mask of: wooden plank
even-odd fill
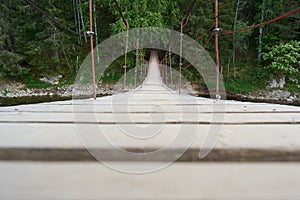
[[[148,140],[135,139],[123,133],[122,127],[126,130],[127,126],[105,125],[84,124],[76,126],[75,124],[38,124],[13,124],[0,124],[0,147],[5,148],[14,148],[18,147],[35,148],[84,148],[77,131],[77,127],[81,130],[86,130],[86,135],[96,139],[93,147],[107,148],[105,141],[103,143],[97,139],[100,130],[112,141],[118,146],[131,148],[159,148],[171,142],[174,137],[182,138],[182,142],[186,138],[190,138],[195,134],[196,136],[190,147],[193,148],[200,148],[211,126],[202,124],[196,132],[184,132],[184,134],[178,131],[190,130],[190,125],[181,125],[179,124],[163,126],[160,134]],[[218,138],[215,148],[235,148],[239,149],[243,148],[252,149],[270,149],[271,152],[273,148],[282,149],[300,149],[300,144],[299,135],[300,125],[224,125]],[[153,134],[151,130],[147,131],[139,127],[140,132],[134,133],[138,136],[145,136]],[[184,148],[186,144],[178,142],[171,148]],[[153,125],[153,129],[160,128],[162,125]]]
[[[12,159],[17,159],[17,155],[22,153],[29,156],[31,152],[45,151],[49,155],[54,152],[64,152],[59,149],[74,150],[79,152],[85,149],[82,140],[86,139],[91,142],[87,146],[101,150],[106,150],[114,154],[115,147],[105,140],[111,141],[118,147],[128,149],[134,149],[142,152],[164,147],[166,150],[170,150],[177,154],[177,150],[188,149],[186,156],[193,160],[197,151],[209,137],[213,143],[202,148],[210,148],[215,147],[216,155],[225,152],[231,155],[231,158],[250,160],[258,154],[263,161],[269,152],[272,158],[275,151],[280,161],[286,155],[292,155],[291,160],[298,161],[300,145],[299,135],[300,121],[300,107],[275,105],[271,104],[260,104],[198,98],[173,92],[162,85],[157,65],[152,63],[148,74],[149,79],[145,81],[143,86],[129,92],[101,98],[96,100],[88,99],[7,107],[0,107],[0,146],[2,150],[2,158],[12,156]],[[171,155],[167,153],[161,156],[166,158]],[[106,138],[98,137],[104,134]],[[210,131],[215,129],[215,134]],[[230,160],[230,155],[225,158]],[[290,160],[290,156],[285,159]]]
[[[300,107],[291,106],[271,105],[258,104],[248,105],[239,104],[227,105],[207,105],[195,104],[189,105],[171,104],[162,104],[158,102],[147,103],[139,104],[113,104],[106,104],[102,105],[94,104],[86,104],[74,105],[68,104],[64,105],[48,104],[39,104],[18,106],[6,107],[0,107],[0,112],[22,112],[20,111],[35,112],[39,111],[42,112],[81,112],[85,111],[102,112],[112,112],[114,108],[114,110],[120,111],[124,110],[124,106],[128,107],[128,112],[150,112],[152,108],[156,105],[162,106],[165,112],[177,112],[184,109],[185,112],[236,112],[247,112],[251,113],[260,112],[285,112],[300,113]]]
[[[299,189],[300,185],[300,163],[188,163],[175,163],[165,169],[159,170],[155,172],[139,175],[124,173],[109,168],[98,163],[62,162],[0,162],[0,195],[2,199],[28,199],[32,200],[47,199],[52,200],[87,199],[91,200],[106,199],[139,199],[143,200],[154,199],[164,200],[171,199],[203,200],[212,199],[227,200],[227,199],[278,200],[286,199],[293,200],[298,200],[300,195]],[[155,169],[157,163],[122,163],[122,165],[129,166],[133,164],[142,167],[153,167]]]
[[[287,124],[300,124],[300,113],[225,113],[191,113],[179,112],[165,113],[155,112],[147,113],[143,112],[137,113],[127,113],[124,111],[120,113],[117,111],[113,111],[110,113],[92,113],[94,112],[77,114],[71,113],[41,112],[0,112],[0,123],[14,123],[31,122],[36,123],[40,122],[65,123],[72,123],[97,122],[102,124],[105,123],[160,123],[197,123],[201,124],[206,123],[222,123],[226,124],[228,123],[245,124],[249,123],[266,124],[286,123]],[[214,120],[214,116],[217,120]]]

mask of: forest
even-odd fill
[[[63,79],[62,84],[71,84],[75,77],[79,67],[90,51],[89,39],[84,33],[89,30],[89,0],[0,0],[0,80],[16,80],[24,83],[29,87],[38,87],[43,84],[39,81],[40,77],[62,75]],[[227,90],[234,92],[249,92],[266,88],[266,82],[270,80],[279,80],[285,77],[287,89],[293,92],[299,91],[300,71],[300,11],[277,21],[257,28],[231,34],[220,34],[219,38],[220,54],[220,68]],[[189,12],[189,20],[184,30],[185,34],[196,40],[214,57],[215,53],[214,39],[212,34],[215,24],[214,9],[215,11],[215,0],[196,0],[194,7],[190,9],[192,1],[180,0],[117,0],[131,28],[146,27],[158,27],[171,29],[179,31],[181,21]],[[270,20],[300,7],[300,0],[219,0],[219,27],[225,32],[237,30]],[[93,0],[94,29],[95,33],[94,41],[95,45],[100,43],[111,36],[126,30],[119,13],[113,0]],[[111,77],[106,80],[113,81],[121,76],[123,68],[116,62],[111,68],[115,77]],[[197,77],[193,77],[193,73],[187,73],[192,69],[188,67],[189,63],[183,62],[183,69],[184,73],[190,81],[197,82]],[[178,56],[174,55],[174,68],[178,63]]]

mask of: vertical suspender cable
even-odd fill
[[[188,20],[188,16],[184,18],[181,23],[180,32],[180,54],[179,69],[179,94],[181,93],[182,81],[182,65],[183,65],[182,61],[182,57],[183,41],[183,29],[186,24],[187,24]]]
[[[93,92],[94,98],[96,101],[96,89],[95,72],[94,55],[93,38],[93,13],[92,0],[89,0],[90,19],[90,39],[91,53],[92,69],[92,76]]]
[[[169,58],[170,72],[170,83],[172,88],[173,84],[172,71],[172,59],[171,54],[172,56],[171,50],[171,46],[169,46]]]
[[[129,26],[128,22],[125,18],[123,14],[122,10],[119,5],[117,1],[118,0],[114,0],[114,2],[118,10],[118,11],[122,18],[122,20],[126,28],[126,45],[125,50],[124,67],[124,91],[126,88],[126,74],[127,62],[127,58],[128,44],[129,30]]]
[[[191,5],[186,15],[183,19],[181,23],[180,30],[180,53],[179,70],[179,94],[181,93],[182,81],[182,64],[183,66],[182,59],[182,51],[183,35],[183,31],[184,25],[185,27],[188,22],[188,18],[195,5],[196,1],[197,0],[194,0]]]
[[[218,43],[219,29],[218,25],[219,27],[218,20],[218,0],[215,0],[215,45],[216,61],[216,97],[217,99],[220,98],[219,91],[219,76],[220,78],[219,71],[219,50]]]
[[[124,61],[124,91],[126,88],[126,84],[127,68],[127,59],[128,45],[129,29],[128,23],[127,21],[125,22],[126,28],[126,40],[125,49],[125,53],[124,58],[125,56]]]
[[[136,49],[136,65],[134,73],[135,73],[135,89],[137,85],[137,74],[139,66],[139,38],[137,38]]]
[[[165,78],[165,83],[168,87],[168,67],[167,62],[168,64],[168,58],[169,54],[168,53],[165,59],[165,64],[166,72],[165,70],[166,75],[165,73],[166,80]]]
[[[141,51],[140,56],[140,79],[142,81],[140,81],[142,85],[143,81],[143,64],[144,66],[143,59],[143,55]]]
[[[183,22],[181,23],[180,34],[180,54],[179,69],[179,95],[181,92],[182,80],[181,75],[182,77],[182,51],[183,35]]]

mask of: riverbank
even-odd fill
[[[72,99],[72,92],[74,88],[74,85],[67,85],[59,87],[40,88],[24,88],[24,85],[22,83],[12,82],[7,83],[0,83],[0,106],[8,106],[15,105],[36,103],[47,102],[55,101],[68,100]],[[226,91],[226,99],[231,100],[246,101],[250,102],[269,103],[300,106],[300,94],[293,94],[286,90],[282,89],[274,89],[272,90],[262,90],[244,94],[240,94]],[[114,85],[110,85],[106,84],[98,87],[97,90],[97,95],[98,97],[111,95],[115,93]],[[202,97],[210,97],[208,92],[196,86],[192,86],[195,91],[194,95]]]
[[[54,87],[56,86],[45,88],[25,88],[24,84],[16,82],[0,83],[0,106],[10,106],[14,105],[27,104],[47,102],[55,101],[70,100],[72,99],[74,85],[67,85],[59,87]],[[97,90],[97,95],[98,97],[111,95],[115,93],[114,89],[115,88],[107,84],[108,85],[100,86]],[[81,87],[82,96],[91,96],[88,92],[91,88],[82,88]],[[85,92],[87,93],[83,92],[82,91],[87,91]]]

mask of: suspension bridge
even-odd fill
[[[0,189],[0,196],[4,199],[119,199],[123,198],[160,199],[174,199],[178,198],[193,199],[218,199],[249,198],[254,199],[263,196],[267,199],[279,199],[284,198],[295,199],[299,198],[300,142],[299,136],[300,120],[300,107],[207,99],[183,94],[170,89],[163,83],[156,55],[152,55],[149,63],[148,74],[143,84],[134,90],[103,98],[44,103],[0,108]],[[140,175],[127,174],[121,172],[139,172],[156,171],[151,173]],[[216,137],[211,138],[208,132]],[[201,151],[205,155],[201,158]]]
[[[171,89],[165,76],[167,72],[160,64],[156,53],[153,51],[147,67],[147,75],[142,84],[133,89],[107,97],[96,98],[96,82],[93,56],[91,57],[93,92],[94,99],[75,99],[67,101],[5,107],[0,107],[0,199],[153,199],[289,199],[299,199],[300,175],[300,111],[299,107],[260,103],[254,103],[202,98],[187,95],[181,89],[182,42],[182,33],[188,19],[188,13],[182,21],[179,53],[180,57],[179,84],[176,90]],[[218,47],[216,50],[216,87],[215,96],[219,95]],[[208,42],[215,34],[217,47],[219,33],[217,4],[216,3],[215,33],[210,36]],[[127,66],[126,61],[127,48],[126,44],[124,71],[124,88],[126,85]],[[91,27],[89,32],[91,40],[91,49],[93,54],[93,33],[91,16]],[[119,9],[121,15],[128,34],[129,25]],[[283,17],[244,29],[253,28],[281,19]],[[33,6],[32,1],[24,0]],[[223,33],[229,34],[243,30]],[[194,9],[194,0],[190,9]],[[54,20],[49,15],[48,20]]]

